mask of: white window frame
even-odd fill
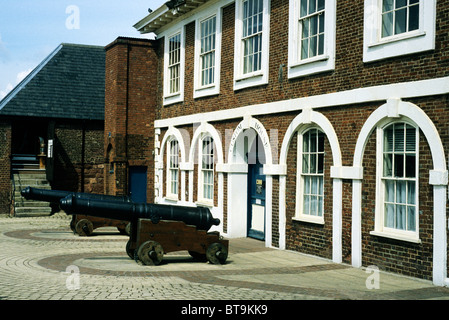
[[[243,55],[244,51],[243,30],[243,4],[245,0],[236,0],[235,27],[234,73],[234,90],[239,90],[244,88],[262,85],[268,83],[269,45],[270,19],[270,12],[271,0],[263,0],[263,24],[262,29],[261,66],[260,70],[245,74],[243,72]]]
[[[183,101],[184,97],[184,87],[185,65],[185,43],[184,26],[182,28],[170,33],[169,35],[165,36],[164,49],[164,97],[163,101],[164,105],[167,105]],[[172,93],[170,91],[170,85],[169,56],[170,52],[169,51],[170,47],[169,45],[170,39],[177,35],[180,35],[180,51],[179,74],[179,91]]]
[[[210,134],[204,134],[199,141],[198,164],[198,197],[197,203],[212,207],[214,202],[214,186],[215,164],[215,144],[214,140]],[[206,139],[210,139],[211,143],[211,147],[212,157],[211,161],[212,169],[208,168],[208,169],[203,168],[203,164],[204,146],[203,144]],[[204,195],[205,190],[204,185],[205,187],[206,182],[204,178],[205,176],[205,172],[212,173],[212,180],[207,183],[211,188],[212,193],[210,198]]]
[[[375,222],[374,231],[370,231],[371,234],[384,237],[411,242],[418,243],[420,242],[419,235],[419,130],[418,126],[407,119],[402,118],[395,122],[389,121],[381,124],[376,128],[377,148],[376,155],[377,159],[376,174],[376,195]],[[416,139],[415,152],[416,156],[415,171],[415,179],[399,178],[392,178],[388,180],[401,181],[415,181],[415,231],[402,230],[394,228],[387,227],[385,223],[385,191],[386,187],[385,184],[387,179],[384,176],[384,130],[391,125],[396,124],[403,124],[411,125],[416,131]],[[406,170],[404,166],[404,171]]]
[[[194,90],[193,97],[198,98],[206,96],[215,95],[219,94],[220,90],[221,53],[222,22],[222,12],[221,8],[215,9],[215,7],[212,11],[208,12],[203,16],[197,19],[195,25],[196,25],[195,40],[195,53],[194,76]],[[216,19],[215,42],[214,76],[212,83],[204,86],[202,84],[202,73],[201,44],[201,24],[205,21],[215,17]]]
[[[363,62],[369,62],[399,56],[432,50],[435,49],[436,10],[436,0],[420,0],[419,5],[419,29],[383,38],[381,34],[382,30],[382,0],[365,0],[364,17],[364,47]]]
[[[303,157],[304,153],[303,151],[304,135],[308,132],[312,130],[316,130],[322,134],[325,140],[325,133],[318,127],[313,126],[305,128],[297,133],[297,177],[296,200],[296,207],[294,220],[303,221],[318,224],[324,224],[324,182],[325,178],[324,173],[324,161],[325,155],[324,151],[319,151],[313,152],[307,151],[308,154],[316,154],[314,155],[323,154],[323,172],[314,174],[308,173],[303,173]],[[304,206],[305,178],[310,176],[322,177],[322,192],[321,215],[313,215],[304,212]],[[316,159],[318,163],[318,156]]]
[[[179,192],[180,174],[180,170],[179,166],[180,162],[180,156],[179,143],[176,139],[172,139],[167,142],[167,165],[166,196],[167,198],[173,200],[179,200]],[[173,143],[177,143],[177,154],[173,154]],[[173,175],[173,171],[176,171],[176,181],[173,176]],[[174,164],[173,157],[176,157],[176,161],[175,166],[171,165]],[[177,187],[173,188],[173,185],[174,181]]]
[[[301,59],[300,51],[301,47],[301,29],[299,21],[300,19],[300,12],[301,0],[290,0],[289,7],[289,28],[288,61],[288,78],[294,78],[308,75],[327,71],[334,70],[335,68],[336,18],[336,0],[325,0],[324,50],[323,54],[305,59]]]

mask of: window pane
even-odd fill
[[[385,226],[390,228],[394,228],[394,207],[396,207],[392,204],[386,204],[385,209],[385,216],[384,220],[385,222]]]
[[[394,177],[398,177],[400,178],[404,177],[404,155],[402,154],[394,154]]]
[[[387,37],[392,35],[393,33],[393,12],[389,12],[382,15],[382,37]]]
[[[396,229],[405,230],[406,224],[406,206],[402,205],[396,205]]]
[[[389,202],[394,203],[395,197],[395,181],[389,180],[387,180],[385,184],[385,198],[387,202]]]
[[[396,184],[396,203],[406,204],[406,181],[397,181]]]
[[[308,13],[311,14],[315,12],[316,10],[316,0],[309,0],[309,8]]]
[[[384,13],[388,11],[394,10],[393,9],[394,0],[383,0],[382,11]]]
[[[402,33],[407,32],[406,25],[407,27],[407,8],[405,8],[396,11],[395,20],[395,34],[399,34]]]
[[[389,152],[393,151],[393,127],[395,126],[390,126],[384,130],[384,152]]]
[[[307,14],[307,6],[308,0],[301,0],[300,15],[302,17],[306,16]]]
[[[317,173],[317,155],[313,153],[314,154],[310,154],[309,172],[312,173]]]
[[[411,151],[412,152],[416,151],[416,129],[413,127],[409,125],[407,125],[406,128],[406,151],[410,152]]]
[[[305,177],[304,180],[304,194],[310,194],[310,181],[311,177]]]
[[[401,8],[407,5],[407,0],[396,0],[396,4],[395,6],[396,10],[397,8]]]
[[[384,154],[383,172],[383,176],[386,177],[391,177],[392,175],[392,154]]]
[[[406,164],[405,162],[406,168],[406,177],[409,178],[415,178],[416,176],[416,157],[413,153],[413,155],[406,155]]]
[[[319,11],[324,10],[325,6],[325,0],[318,0],[318,6],[317,11]]]
[[[410,204],[415,204],[416,202],[416,196],[415,189],[416,189],[415,185],[415,181],[410,181],[408,182],[407,183],[407,203]]]
[[[324,171],[324,154],[318,154],[318,166],[317,171],[318,169],[317,173],[322,174]]]
[[[394,151],[398,152],[403,151],[404,151],[404,125],[402,124],[395,124],[394,127]]]
[[[309,156],[310,155],[307,154],[303,155],[302,174],[303,173],[309,173]]]
[[[407,219],[408,223],[407,226],[407,230],[412,231],[416,231],[416,215],[415,211],[416,211],[415,207],[411,206],[410,206],[406,209],[408,209],[408,214]]]
[[[407,30],[411,31],[419,29],[419,5],[416,5],[409,8],[409,29]]]
[[[304,195],[303,212],[305,214],[310,214],[310,196],[308,195]]]

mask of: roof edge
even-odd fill
[[[32,79],[43,69],[48,62],[52,60],[55,55],[63,48],[63,44],[61,44],[49,55],[35,68],[12,90],[0,101],[0,111],[7,105],[9,101],[10,101],[15,97],[17,93],[21,91],[30,81]]]

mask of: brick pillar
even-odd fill
[[[150,40],[119,37],[106,47],[105,104],[105,194],[127,195],[129,188],[128,183],[129,179],[128,174],[130,166],[140,166],[147,167],[147,199],[154,199],[154,161],[153,157],[154,141],[154,123],[157,103],[156,86],[158,65],[156,42]]]

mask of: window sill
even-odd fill
[[[368,45],[368,48],[385,45],[392,43],[399,42],[403,40],[406,40],[419,37],[422,37],[426,35],[426,32],[422,31],[416,31],[418,32],[414,32],[406,33],[394,36],[391,36],[382,40],[377,41],[379,42],[372,43]]]
[[[214,207],[214,205],[212,201],[200,200],[194,203],[196,204],[196,205],[201,207],[205,207],[212,208]]]
[[[293,221],[304,222],[316,224],[320,225],[324,225],[324,217],[310,216],[301,215],[301,216],[292,218]]]
[[[179,200],[177,196],[167,196],[166,195],[165,200],[172,202],[178,202]]]
[[[405,235],[391,233],[380,231],[371,231],[370,234],[375,236],[392,239],[402,241],[414,243],[419,244],[421,243],[421,240],[418,238]]]
[[[306,59],[293,63],[288,67],[293,68],[304,65],[320,61],[325,61],[329,59],[329,56],[327,55],[321,55]]]

